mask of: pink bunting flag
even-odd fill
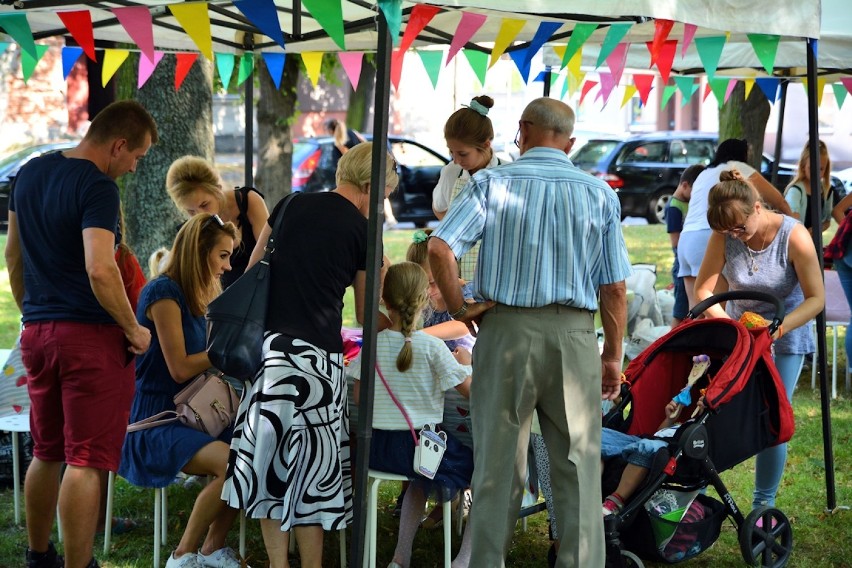
[[[454,35],[449,50],[446,65],[450,62],[457,53],[483,25],[488,18],[484,15],[465,12],[462,12],[462,17]]]
[[[685,57],[687,49],[692,42],[695,34],[697,30],[697,26],[693,24],[684,24],[684,33],[682,42],[681,47],[681,58]]]
[[[600,90],[597,99],[598,97],[602,98],[604,106],[606,104],[610,95],[617,83],[613,74],[604,72],[599,73],[600,85]]]
[[[731,79],[728,83],[725,93],[724,98],[724,102],[727,103],[730,97],[738,82],[736,79]]]
[[[585,97],[592,88],[598,84],[598,82],[589,80],[584,82],[581,88],[581,96],[579,102],[581,106]]]
[[[78,10],[80,11],[58,12],[56,13],[74,39],[92,61],[96,61],[95,49],[91,13],[87,10]]]
[[[640,97],[640,99],[643,105],[647,105],[649,94],[654,85],[655,75],[637,74],[632,77]]]
[[[175,74],[175,90],[178,90],[191,69],[198,56],[198,53],[175,53],[177,60]]]
[[[111,10],[130,37],[137,45],[144,56],[152,63],[156,66],[155,60],[157,56],[155,53],[153,35],[153,26],[152,17],[148,8],[143,6],[131,6],[127,7],[113,8]]]
[[[666,41],[674,24],[672,20],[658,19],[655,22],[655,30],[653,39],[649,46],[649,50],[651,54],[651,65],[655,64],[665,41]]]
[[[852,94],[852,78],[841,78],[840,80],[841,84],[845,87],[850,94]]]
[[[154,51],[153,55],[153,59],[149,59],[147,56],[139,58],[138,74],[137,89],[141,89],[150,77],[158,64],[162,59],[165,53],[158,51]]]
[[[619,43],[607,58],[606,62],[612,74],[615,84],[619,84],[622,76],[626,61],[630,43]],[[603,81],[600,82],[603,88]]]
[[[363,62],[363,52],[338,52],[338,58],[352,86],[353,90],[357,91]]]

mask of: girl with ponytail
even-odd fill
[[[391,265],[385,277],[381,296],[393,325],[377,335],[376,344],[377,369],[387,382],[387,388],[379,379],[374,390],[373,429],[369,468],[407,476],[412,480],[403,501],[400,519],[400,530],[391,568],[408,567],[411,561],[412,544],[429,494],[434,490],[442,501],[450,500],[454,494],[470,485],[473,467],[472,451],[447,432],[447,447],[434,479],[430,480],[414,472],[413,463],[415,446],[403,409],[415,430],[419,430],[427,423],[440,424],[443,416],[445,391],[454,389],[467,399],[470,387],[470,367],[459,363],[441,340],[418,329],[423,311],[429,301],[427,273],[417,264],[410,261]],[[466,529],[461,549],[452,565],[457,568],[468,566],[470,550],[468,533]],[[359,402],[360,361],[353,361],[348,368],[356,380],[354,387],[355,401]]]

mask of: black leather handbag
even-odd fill
[[[270,264],[276,238],[279,233],[285,210],[296,194],[287,196],[279,211],[266,246],[264,257],[248,270],[207,306],[207,351],[211,364],[225,374],[244,381],[251,379],[262,365],[262,349],[270,287]]]

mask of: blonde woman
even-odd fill
[[[812,188],[810,170],[811,164],[810,143],[806,143],[800,155],[795,176],[784,192],[785,199],[791,209],[791,216],[801,221],[810,232],[811,230],[811,200]],[[820,173],[819,177],[822,201],[822,226],[821,231],[825,231],[829,226],[835,201],[830,179],[831,163],[828,151],[824,142],[820,140],[818,144],[820,155]]]
[[[212,366],[206,353],[206,325],[204,315],[207,305],[221,290],[220,277],[230,269],[230,259],[238,237],[236,227],[214,215],[200,214],[186,222],[178,233],[162,274],[147,284],[140,294],[137,315],[138,322],[151,331],[151,347],[136,359],[136,389],[129,419],[133,423],[175,408],[173,397],[193,378]],[[166,568],[240,568],[241,564],[233,550],[225,546],[226,536],[237,514],[237,510],[228,508],[220,498],[228,459],[229,429],[216,438],[182,424],[175,422],[127,434],[124,444],[119,474],[135,485],[147,487],[167,487],[180,471],[191,475],[211,476],[212,480],[198,495],[180,541],[166,563]]]
[[[259,518],[271,568],[286,568],[290,532],[295,530],[303,568],[322,568],[323,531],[344,528],[352,514],[347,418],[345,414],[345,383],[341,335],[343,296],[348,285],[354,288],[356,320],[363,321],[366,274],[367,233],[372,165],[372,143],[362,143],[349,150],[338,163],[336,188],[329,192],[298,194],[278,204],[269,220],[273,223],[283,203],[287,205],[271,258],[271,277],[262,368],[246,386],[237,417],[223,499],[252,518]],[[273,229],[266,223],[252,255],[250,266],[262,257]],[[385,197],[399,182],[391,156],[387,157]]]
[[[184,156],[172,163],[167,173],[166,182],[167,192],[177,207],[189,216],[201,213],[216,214],[225,222],[232,222],[239,230],[240,242],[231,259],[231,270],[224,275],[222,281],[223,288],[227,288],[231,283],[244,273],[251,253],[269,214],[262,195],[255,188],[243,187],[224,191],[219,174],[207,160],[196,156]]]
[[[730,290],[744,290],[764,292],[783,299],[787,314],[775,337],[774,359],[790,402],[800,373],[805,354],[814,351],[814,338],[809,323],[824,308],[825,294],[820,267],[812,240],[806,229],[792,218],[767,209],[753,185],[742,177],[736,169],[720,172],[720,181],[710,190],[708,198],[707,220],[713,231],[694,286],[697,302],[712,296],[720,278],[724,276]],[[773,506],[785,465],[787,452],[786,443],[762,451],[757,457],[753,506]],[[706,310],[705,317],[723,317],[737,319],[746,311],[755,312],[771,321],[775,307],[758,301],[737,300],[728,302],[726,308],[717,304]]]

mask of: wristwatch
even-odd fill
[[[467,310],[467,303],[463,302],[460,308],[454,312],[450,313],[450,317],[454,320],[457,320],[461,318],[466,314]]]

